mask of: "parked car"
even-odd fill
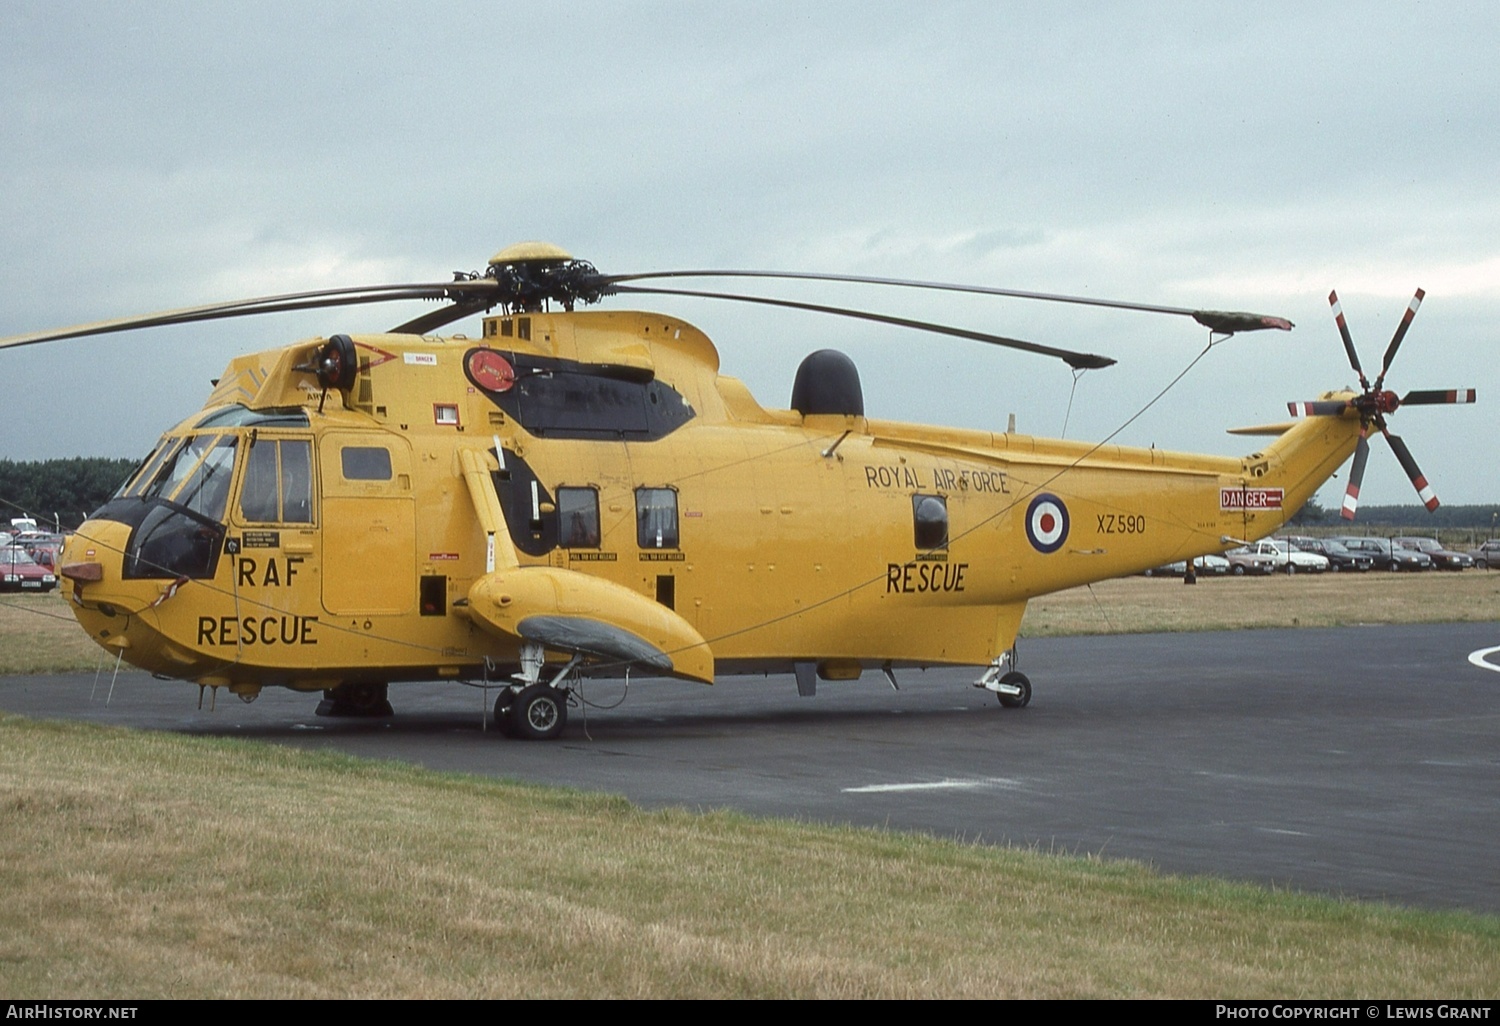
[[[1338,541],[1351,551],[1370,555],[1373,559],[1375,569],[1393,570],[1417,570],[1432,569],[1432,559],[1422,552],[1397,546],[1390,540],[1370,537],[1339,537]]]
[[[1357,553],[1350,550],[1334,539],[1322,539],[1303,536],[1290,536],[1286,539],[1305,552],[1312,552],[1323,556],[1329,561],[1328,569],[1332,572],[1366,572],[1373,568],[1374,560],[1368,553]]]
[[[1470,549],[1467,553],[1473,561],[1475,566],[1484,569],[1495,567],[1500,567],[1500,539],[1491,539],[1474,549]]]
[[[1282,539],[1265,539],[1243,547],[1269,559],[1272,572],[1279,571],[1288,573],[1309,572],[1317,573],[1325,571],[1328,567],[1328,560],[1320,555],[1303,552],[1295,546]]]
[[[1230,573],[1230,563],[1228,559],[1218,554],[1207,554],[1193,559],[1195,570],[1198,575],[1223,575]],[[1181,577],[1186,574],[1186,560],[1180,560],[1161,567],[1150,569],[1144,572],[1144,576],[1174,576]]]
[[[1228,551],[1224,554],[1230,565],[1230,572],[1237,576],[1256,574],[1270,574],[1276,571],[1276,561],[1274,553],[1261,551],[1258,544],[1254,546],[1243,546]]]
[[[12,543],[22,548],[38,563],[50,569],[55,570],[58,556],[61,551],[64,540],[63,535],[46,532],[21,532]]]
[[[1421,537],[1399,537],[1394,540],[1395,544],[1406,550],[1413,550],[1422,552],[1429,556],[1434,567],[1439,569],[1460,570],[1471,568],[1475,562],[1469,555],[1444,548],[1436,539]]]
[[[0,590],[11,591],[50,591],[56,587],[56,576],[47,568],[39,564],[20,546],[11,545],[0,548]]]
[[[1284,539],[1273,539],[1268,541],[1276,550],[1278,562],[1277,568],[1290,574],[1301,572],[1322,573],[1329,568],[1329,560],[1320,554],[1303,551],[1297,546]]]

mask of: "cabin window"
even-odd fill
[[[345,480],[389,481],[392,477],[392,464],[389,450],[383,447],[346,446],[341,449],[342,474]]]
[[[674,490],[667,488],[640,488],[635,491],[638,534],[638,544],[641,549],[677,549],[679,544],[678,527],[677,495]]]
[[[941,496],[916,494],[912,496],[913,507],[915,547],[919,550],[945,550],[948,546],[948,515],[945,498]]]
[[[248,522],[312,523],[310,444],[307,440],[277,440],[261,438],[251,445],[241,490],[240,511],[242,519]]]
[[[557,509],[559,521],[559,544],[568,548],[598,548],[600,544],[600,516],[597,490],[591,487],[559,487],[557,491]]]

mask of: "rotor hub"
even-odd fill
[[[601,275],[591,263],[575,259],[566,251],[549,243],[529,242],[507,247],[492,258],[484,275],[498,284],[496,302],[511,312],[540,311],[549,300],[557,302],[570,312],[578,302],[589,304],[598,302],[604,293]]]

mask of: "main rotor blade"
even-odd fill
[[[1344,520],[1354,521],[1356,513],[1360,489],[1370,449],[1368,444],[1369,426],[1364,424],[1361,429],[1354,459],[1351,469],[1349,480],[1342,506],[1341,515]]]
[[[1374,387],[1377,391],[1382,387],[1383,382],[1396,353],[1400,346],[1425,296],[1425,290],[1418,288],[1393,336],[1391,341],[1383,357],[1382,368],[1376,380]]]
[[[1401,405],[1466,404],[1476,403],[1476,389],[1458,389],[1456,390],[1413,390],[1399,400]]]
[[[1382,427],[1383,432],[1423,503],[1429,511],[1435,510],[1440,504],[1433,490],[1421,472],[1403,440]]]
[[[1117,363],[1113,358],[1051,347],[1021,340],[927,322],[844,308],[745,295],[622,285],[609,286],[610,291],[637,294],[652,294],[728,300],[825,313],[963,338],[1059,358],[1076,369],[1099,369]]]
[[[1222,334],[1267,329],[1290,330],[1294,325],[1286,318],[1242,312],[1198,310],[1185,308],[970,285],[864,276],[816,273],[745,270],[683,270],[600,276],[605,287],[621,282],[662,278],[707,277],[761,278],[840,282],[979,294],[1188,316],[1211,330]]]
[[[389,334],[407,334],[426,335],[439,328],[470,315],[484,311],[495,302],[493,297],[479,296],[456,301],[450,305],[428,313],[389,329]]]
[[[1330,291],[1329,301],[1335,316],[1336,323],[1342,339],[1344,347],[1351,365],[1358,375],[1362,389],[1368,391],[1369,384],[1360,364],[1336,291]]]
[[[327,289],[236,300],[96,322],[0,339],[0,349],[165,325],[297,310],[418,299],[441,299],[494,291],[495,282],[485,279],[452,282],[393,284]]]

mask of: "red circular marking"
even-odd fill
[[[1055,530],[1057,522],[1055,516],[1049,512],[1045,512],[1040,519],[1040,531],[1045,534],[1050,534]]]
[[[509,361],[499,353],[491,350],[477,350],[468,358],[468,369],[475,382],[487,390],[497,392],[506,392],[513,386],[515,379],[515,372]]]

